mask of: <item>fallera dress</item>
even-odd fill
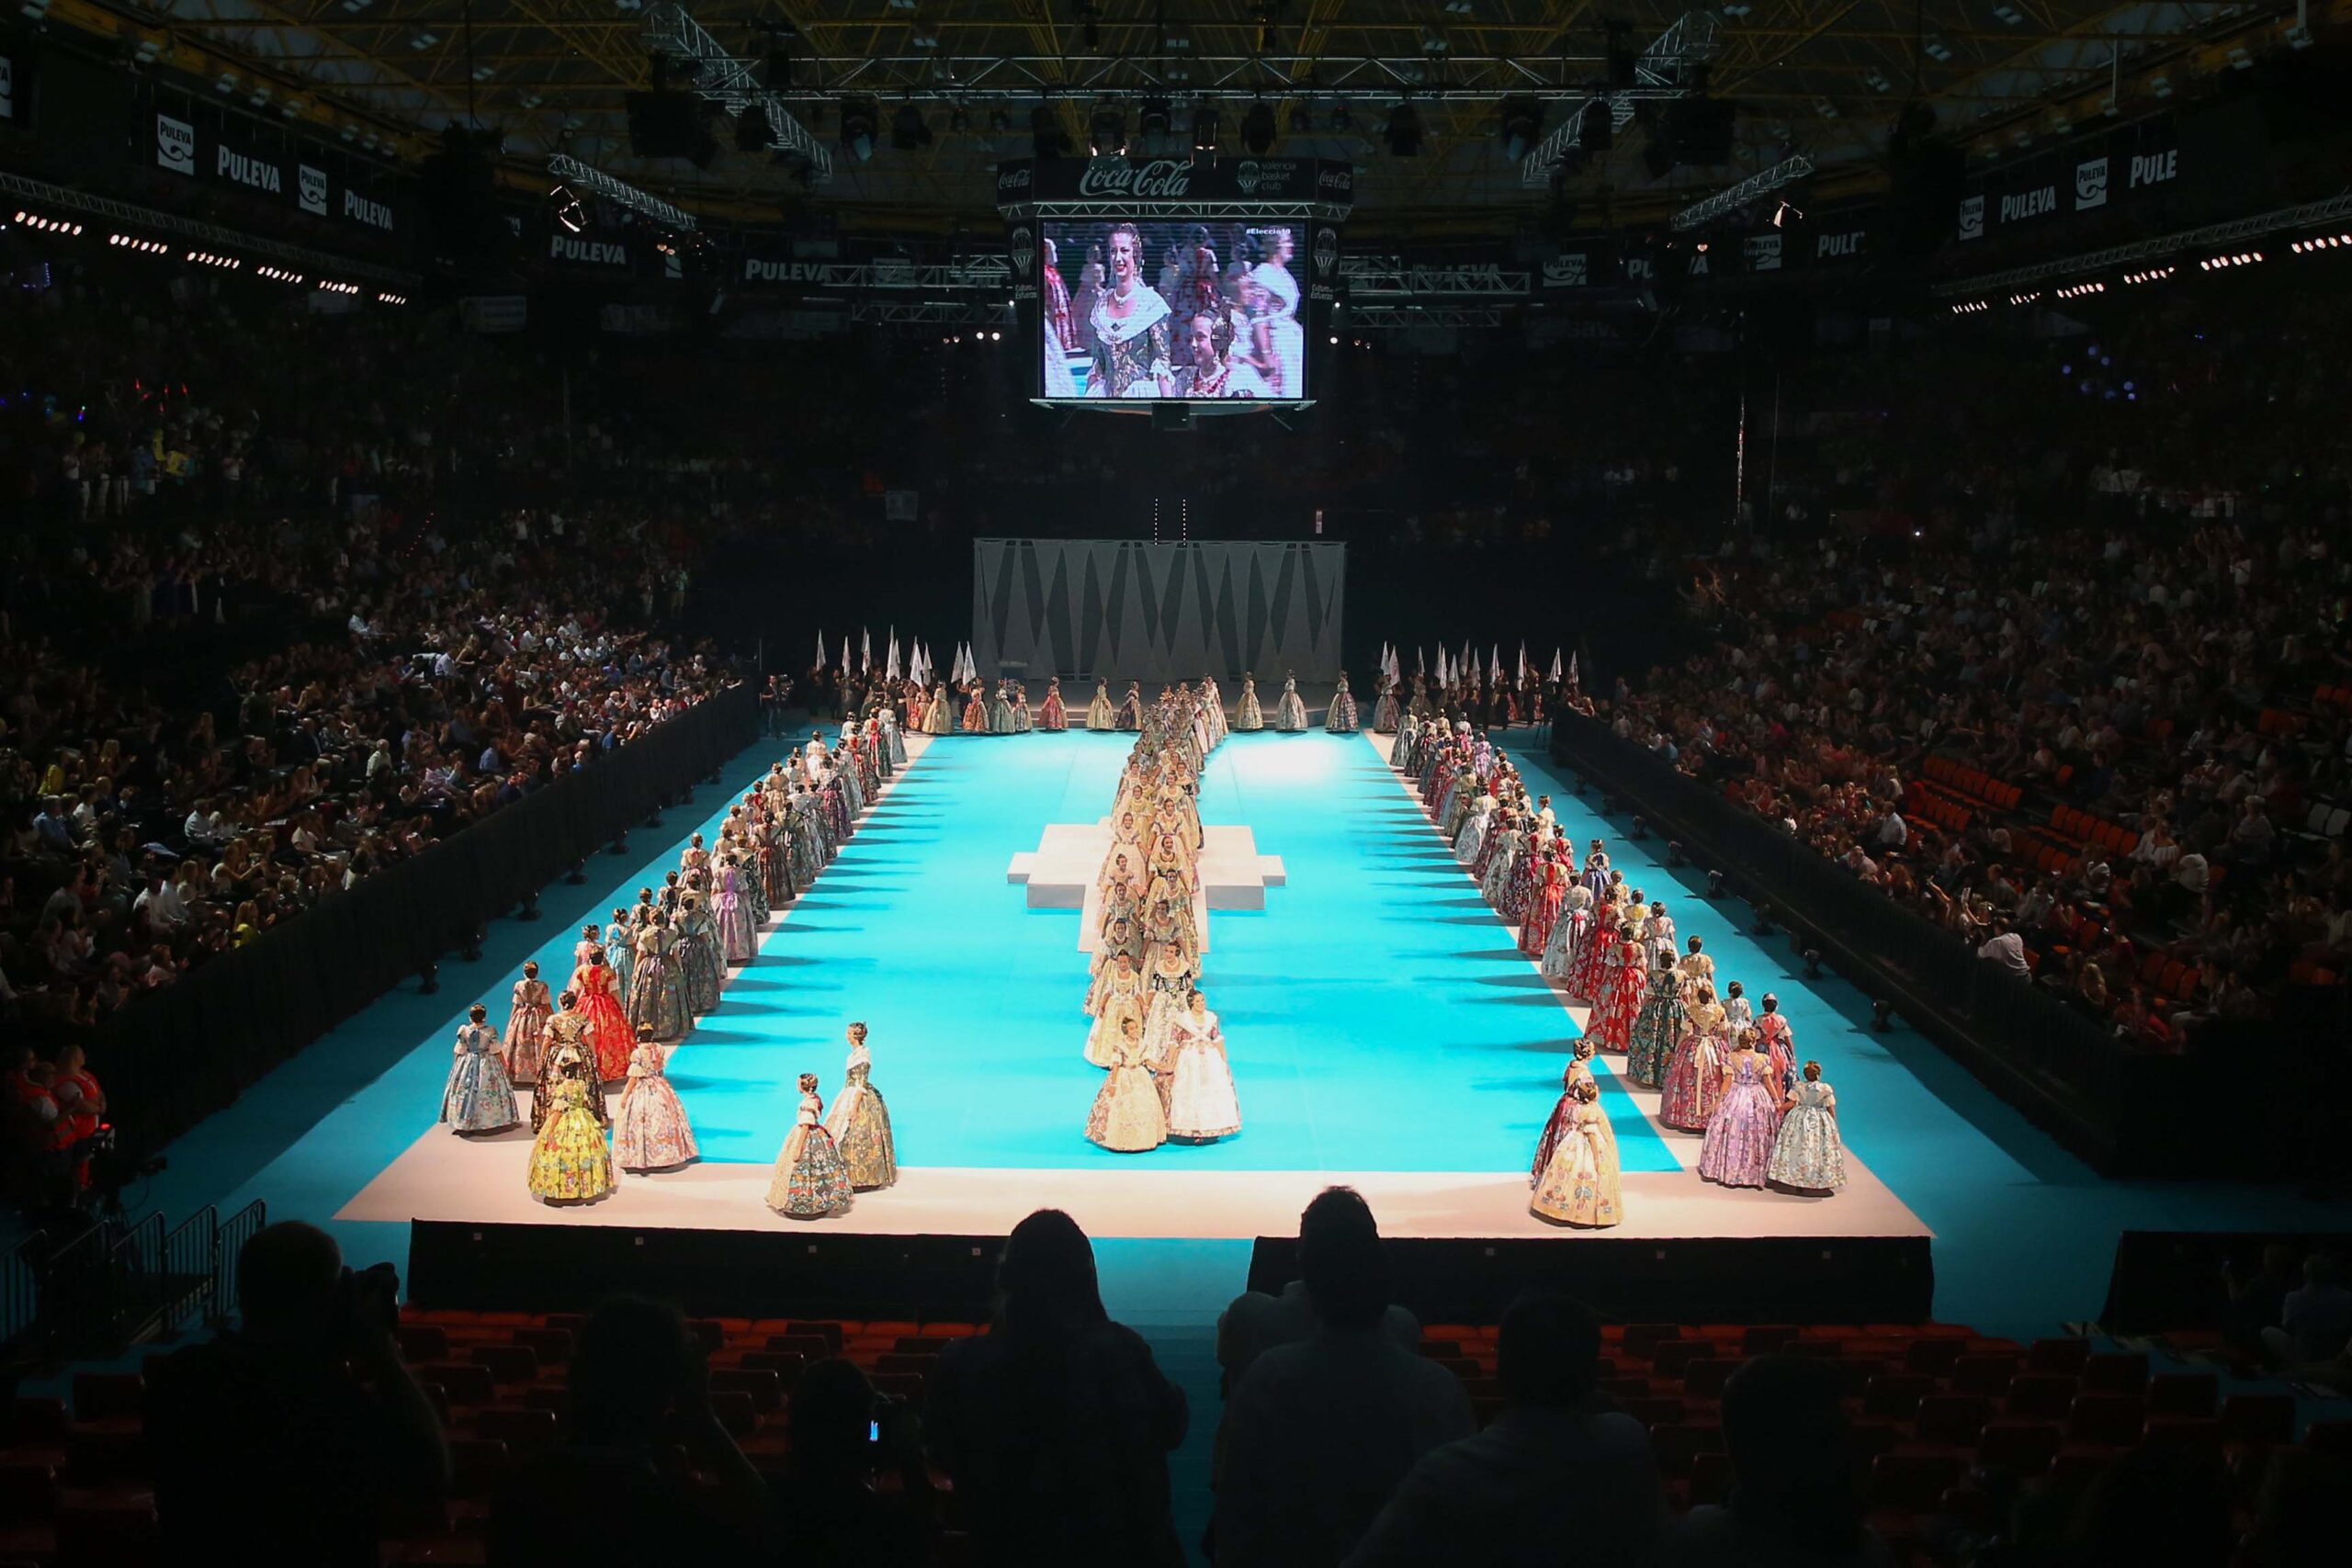
[[[1641,1087],[1656,1089],[1661,1086],[1668,1059],[1684,1027],[1685,1018],[1678,976],[1669,964],[1652,968],[1647,993],[1630,1036],[1625,1077]]]
[[[1538,1142],[1529,1178],[1531,1189],[1541,1180],[1562,1138],[1566,1135],[1579,1103],[1575,1094],[1576,1084],[1592,1078],[1589,1067],[1582,1058],[1572,1058],[1564,1070],[1561,1094]]]
[[[741,869],[732,865],[721,866],[717,874],[718,886],[713,899],[725,962],[730,965],[749,964],[755,953],[755,935],[752,912],[744,894]]]
[[[514,1093],[499,1054],[501,1044],[497,1032],[486,1024],[468,1023],[458,1031],[454,1062],[445,1089],[439,1118],[459,1134],[493,1132],[515,1125],[520,1118]]]
[[[549,1203],[590,1201],[608,1194],[615,1186],[614,1169],[605,1140],[605,1129],[593,1106],[601,1094],[577,1076],[565,1076],[554,1083],[548,1100],[548,1111],[533,1145],[526,1184],[532,1194]]]
[[[1232,1135],[1240,1130],[1241,1119],[1225,1042],[1216,1012],[1180,1010],[1168,1027],[1172,1067],[1168,1115],[1168,1135],[1172,1139],[1204,1142]]]
[[[613,973],[608,966],[590,965],[574,974],[572,984],[580,1010],[587,1020],[586,1039],[594,1051],[599,1074],[606,1082],[625,1077],[635,1037],[617,998]]]
[[[1148,1013],[1144,976],[1139,973],[1120,974],[1114,966],[1107,972],[1095,998],[1094,1021],[1085,1040],[1085,1058],[1093,1066],[1108,1067],[1114,1065],[1124,1019],[1136,1021],[1139,1045]]]
[[[845,1087],[826,1115],[825,1125],[847,1168],[853,1187],[861,1191],[890,1187],[898,1175],[891,1120],[881,1094],[871,1083],[871,1054],[863,1042],[852,1048],[848,1060]]]
[[[1770,1063],[1757,1052],[1734,1052],[1729,1058],[1729,1082],[1706,1127],[1698,1169],[1702,1179],[1726,1186],[1764,1187],[1780,1123],[1775,1092],[1768,1087]]]
[[[952,712],[944,686],[934,693],[925,708],[921,728],[922,732],[930,736],[944,736],[953,732]]]
[[[1395,733],[1398,730],[1401,715],[1396,682],[1384,678],[1381,682],[1374,716],[1373,728],[1376,733]]]
[[[1049,680],[1047,690],[1035,716],[1035,726],[1038,730],[1048,732],[1065,731],[1069,727],[1069,718],[1057,679]]]
[[[1835,1115],[1836,1097],[1829,1085],[1821,1081],[1799,1082],[1793,1092],[1792,1106],[1783,1118],[1771,1152],[1767,1175],[1773,1184],[1808,1191],[1835,1191],[1846,1184],[1841,1139]]]
[[[526,979],[515,982],[504,1039],[505,1065],[511,1082],[529,1083],[537,1079],[546,1041],[546,1027],[552,1014],[552,999],[546,981]]]
[[[1089,1141],[1114,1152],[1143,1152],[1161,1146],[1167,1136],[1167,1119],[1153,1077],[1145,1065],[1144,1047],[1139,1036],[1127,1036],[1114,1042],[1109,1074],[1091,1106],[1085,1134]]]
[[[1642,961],[1645,951],[1636,941],[1620,938],[1615,943],[1614,956],[1605,975],[1601,994],[1595,998],[1587,1031],[1597,1051],[1618,1053],[1627,1052],[1632,1028],[1646,994]]]
[[[1660,1122],[1686,1132],[1705,1132],[1720,1100],[1723,1084],[1719,1029],[1722,1020],[1720,1006],[1703,1002],[1688,1008],[1685,1024],[1670,1056],[1661,1086]]]
[[[639,935],[639,956],[627,1013],[632,1033],[648,1028],[656,1040],[672,1043],[684,1037],[690,1026],[682,977],[672,947],[673,937],[667,927],[648,926]]]
[[[635,1047],[628,1070],[628,1082],[614,1119],[613,1161],[624,1170],[645,1171],[667,1169],[688,1163],[698,1156],[697,1143],[681,1100],[666,1077],[663,1050],[650,1041]]]
[[[1349,688],[1346,677],[1343,672],[1340,677],[1335,694],[1327,710],[1327,732],[1337,734],[1355,733],[1360,727],[1358,705]]]
[[[1239,699],[1231,727],[1234,731],[1251,733],[1262,731],[1265,727],[1265,719],[1254,685],[1254,681],[1245,676]]]
[[[1095,692],[1085,713],[1085,728],[1094,732],[1109,732],[1115,728],[1115,714],[1106,681],[1098,681]]]
[[[1569,1118],[1569,1124],[1532,1191],[1529,1209],[1538,1217],[1579,1228],[1604,1228],[1623,1223],[1620,1160],[1609,1119],[1597,1101],[1578,1104]]]
[[[721,1001],[722,971],[715,927],[706,912],[698,908],[684,913],[677,928],[682,936],[678,947],[685,998],[690,1013],[697,1017],[715,1010]]]
[[[822,1124],[822,1101],[813,1090],[802,1095],[796,1122],[778,1156],[766,1201],[772,1211],[795,1219],[817,1219],[848,1211],[854,1194],[849,1173],[833,1139]]]
[[[1286,678],[1283,694],[1279,699],[1273,727],[1279,733],[1303,733],[1307,728],[1306,709],[1297,690],[1295,678]]]

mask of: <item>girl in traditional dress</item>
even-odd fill
[[[673,1168],[698,1158],[698,1145],[679,1097],[666,1077],[664,1048],[647,1034],[641,1034],[633,1051],[615,1120],[612,1151],[615,1164],[624,1170],[642,1172]]]
[[[852,1022],[846,1031],[850,1044],[844,1088],[825,1119],[825,1129],[832,1137],[848,1169],[854,1189],[863,1191],[893,1186],[898,1173],[892,1127],[886,1103],[870,1081],[872,1059],[867,1043],[868,1030],[865,1022]]]
[[[1420,720],[1408,714],[1401,721],[1389,754],[1392,767],[1400,773],[1409,773],[1413,770],[1414,757],[1420,733]]]
[[[1052,732],[1066,731],[1069,727],[1068,716],[1057,677],[1049,678],[1047,691],[1038,709],[1036,716],[1036,728],[1042,731]]]
[[[1778,996],[1768,992],[1761,999],[1761,1011],[1754,1024],[1758,1039],[1758,1048],[1767,1055],[1774,1069],[1773,1083],[1783,1104],[1788,1103],[1796,1087],[1796,1076],[1792,1031],[1784,1015],[1780,1012]]]
[[[1684,1027],[1685,1018],[1677,972],[1671,955],[1654,952],[1646,995],[1630,1035],[1625,1076],[1629,1081],[1652,1089],[1659,1087],[1669,1057]]]
[[[1482,794],[1475,799],[1453,840],[1453,853],[1457,863],[1466,867],[1477,864],[1485,851],[1487,837],[1492,826],[1497,804],[1494,795]]]
[[[594,1055],[595,1063],[605,1082],[617,1079],[625,1075],[634,1036],[616,997],[612,974],[600,946],[590,956],[587,965],[575,975],[571,987],[579,998],[579,1008],[587,1018],[586,1039]]]
[[[1085,1040],[1085,1057],[1093,1066],[1107,1067],[1114,1065],[1118,1042],[1131,1021],[1140,1049],[1145,1010],[1144,980],[1128,953],[1119,952],[1106,971],[1094,998],[1094,1021]]]
[[[1795,1088],[1772,1147],[1767,1175],[1772,1184],[1808,1192],[1833,1192],[1846,1185],[1841,1140],[1836,1114],[1836,1098],[1831,1087],[1822,1080],[1821,1064],[1809,1060],[1803,1066],[1803,1080]]]
[[[1327,732],[1336,734],[1355,733],[1359,727],[1358,705],[1351,692],[1345,671],[1339,673],[1337,688],[1327,711]]]
[[[1245,671],[1242,681],[1241,692],[1232,727],[1235,731],[1254,733],[1264,729],[1265,721],[1251,675]]]
[[[1569,858],[1564,852],[1559,858],[1566,883],[1561,911],[1552,929],[1539,963],[1539,969],[1547,978],[1565,983],[1590,934],[1590,894],[1573,879]]]
[[[921,728],[922,733],[932,736],[944,736],[953,732],[954,725],[946,683],[941,682],[934,688],[931,700],[925,710]]]
[[[1401,705],[1398,700],[1396,682],[1384,671],[1379,676],[1373,728],[1376,733],[1394,733],[1398,730],[1401,717]]]
[[[632,1036],[649,1035],[657,1041],[671,1042],[683,1038],[692,1024],[684,992],[684,981],[673,954],[674,937],[665,916],[657,913],[637,931],[638,957],[633,986],[627,1014]]]
[[[1012,683],[1013,734],[1030,734],[1035,727],[1034,715],[1026,694],[1025,682],[1016,681]]]
[[[614,1170],[606,1143],[603,1091],[594,1079],[597,1070],[591,1054],[576,1042],[560,1040],[549,1051],[534,1107],[536,1135],[527,1167],[526,1188],[533,1195],[550,1204],[594,1201],[614,1189]]]
[[[1582,1038],[1574,1043],[1571,1058],[1564,1069],[1560,1097],[1539,1139],[1530,1174],[1531,1189],[1541,1180],[1562,1137],[1566,1135],[1578,1103],[1576,1089],[1580,1082],[1594,1081],[1589,1064],[1593,1053],[1589,1040]]]
[[[1599,1102],[1598,1084],[1589,1079],[1576,1083],[1570,1092],[1577,1101],[1566,1128],[1532,1190],[1530,1211],[1540,1218],[1581,1228],[1605,1228],[1623,1223],[1621,1167],[1612,1128]]]
[[[498,1132],[516,1124],[521,1120],[514,1094],[501,1057],[499,1034],[486,1023],[487,1008],[478,1003],[469,1010],[469,1021],[457,1032],[454,1063],[447,1082],[439,1117],[460,1134]]]
[[[1714,970],[1713,959],[1702,952],[1702,940],[1694,934],[1688,939],[1688,953],[1680,961],[1679,965],[1687,1000],[1693,997],[1701,987],[1705,986],[1712,997]]]
[[[1168,1136],[1184,1142],[1208,1142],[1238,1133],[1241,1124],[1235,1085],[1217,1015],[1207,1010],[1203,994],[1193,989],[1170,1027],[1170,1058]]]
[[[848,1211],[854,1194],[849,1173],[835,1143],[822,1123],[823,1107],[815,1073],[802,1073],[797,1078],[800,1099],[795,1124],[779,1154],[766,1197],[767,1205],[776,1213],[795,1219],[817,1219]]]
[[[1106,679],[1098,677],[1096,690],[1086,712],[1085,728],[1091,732],[1110,732],[1116,728],[1116,716]]]
[[[740,866],[731,854],[722,859],[717,873],[718,884],[713,898],[720,943],[727,965],[749,964],[755,953],[754,931]]]
[[[1711,984],[1701,982],[1693,1000],[1687,1002],[1683,1031],[1669,1058],[1661,1089],[1660,1121],[1666,1125],[1688,1132],[1704,1133],[1721,1100],[1724,1085],[1720,1036],[1724,1017]]]
[[[996,735],[1009,735],[1020,732],[1011,695],[1011,682],[1000,681],[989,705],[989,731]]]
[[[878,716],[879,732],[890,762],[894,769],[901,769],[908,765],[909,756],[903,735],[893,709],[886,705]]]
[[[1516,864],[1524,849],[1525,835],[1520,816],[1507,809],[1498,816],[1498,829],[1491,834],[1481,854],[1485,861],[1481,879],[1481,893],[1509,924],[1512,918],[1506,908],[1508,892]]]
[[[1548,852],[1540,856],[1542,869],[1538,884],[1525,916],[1519,942],[1521,953],[1539,960],[1547,948],[1565,897],[1567,875],[1557,855]]]
[[[712,1011],[719,1005],[722,985],[722,974],[715,926],[696,896],[689,893],[681,899],[678,950],[681,959],[684,995],[690,1014],[698,1017]]]
[[[965,692],[960,728],[964,734],[986,734],[989,728],[984,685],[977,680],[970,682]]]
[[[1298,693],[1295,674],[1286,675],[1283,693],[1278,702],[1273,728],[1281,733],[1302,733],[1307,728],[1306,716],[1303,702]]]
[[[1198,979],[1192,957],[1179,940],[1155,942],[1146,972],[1144,1041],[1156,1072],[1168,1073],[1172,1064],[1171,1028]]]
[[[1112,1069],[1091,1106],[1085,1132],[1088,1140],[1114,1152],[1145,1152],[1163,1145],[1167,1136],[1167,1118],[1148,1062],[1139,1022],[1131,1013],[1121,1017],[1106,1064]]]
[[[634,966],[635,953],[633,919],[629,909],[616,907],[612,913],[612,921],[607,927],[605,946],[607,963],[614,975],[616,996],[625,1010]]]
[[[545,1045],[545,1032],[553,1009],[549,987],[539,976],[539,965],[532,960],[524,965],[523,977],[514,984],[504,1039],[504,1064],[510,1082],[527,1083],[536,1081]]]
[[[1585,1032],[1600,1052],[1623,1053],[1628,1050],[1632,1028],[1646,994],[1646,977],[1643,964],[1646,950],[1636,939],[1621,931],[1613,945],[1613,957],[1608,964],[1601,995],[1596,998]]]
[[[1131,682],[1125,696],[1119,705],[1115,716],[1115,728],[1121,732],[1140,732],[1143,722],[1143,705],[1138,682]]]
[[[1617,940],[1617,921],[1613,908],[1602,905],[1593,911],[1589,933],[1568,973],[1564,987],[1569,997],[1596,1003],[1602,992],[1602,981],[1607,959]]]
[[[1740,1032],[1722,1066],[1723,1095],[1707,1122],[1699,1165],[1701,1178],[1724,1186],[1764,1187],[1779,1128],[1779,1090],[1771,1084],[1769,1060],[1757,1051],[1753,1030]]]

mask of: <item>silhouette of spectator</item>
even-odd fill
[[[933,1375],[927,1405],[934,1456],[956,1483],[979,1563],[1046,1568],[1060,1564],[1180,1564],[1183,1560],[1172,1522],[1166,1456],[1182,1441],[1189,1414],[1183,1393],[1160,1372],[1140,1335],[1110,1320],[1101,1302],[1092,1249],[1083,1231],[1064,1213],[1044,1209],[1021,1221],[1009,1238],[999,1269],[1000,1306],[992,1333],[949,1345]]]
[[[1319,1326],[1306,1339],[1265,1350],[1240,1382],[1228,1408],[1227,1453],[1215,1527],[1219,1564],[1281,1564],[1284,1568],[1339,1563],[1356,1544],[1417,1460],[1435,1447],[1470,1436],[1476,1426],[1467,1394],[1451,1371],[1396,1344],[1384,1327],[1391,1279],[1375,1222],[1360,1194],[1336,1188],[1319,1195],[1302,1218],[1299,1266]]]
[[[388,1264],[354,1275],[331,1235],[305,1223],[282,1221],[254,1235],[238,1254],[238,1326],[210,1342],[174,1352],[149,1371],[144,1424],[165,1560],[175,1562],[266,1562],[374,1568],[386,1508],[432,1500],[447,1483],[448,1453],[431,1402],[402,1365],[395,1337],[397,1279]]]
[[[1450,1559],[1499,1568],[1574,1561],[1636,1568],[1656,1562],[1661,1547],[1665,1503],[1649,1435],[1637,1420],[1604,1406],[1598,1386],[1600,1326],[1589,1310],[1555,1295],[1537,1294],[1521,1298],[1503,1314],[1498,1346],[1499,1376],[1510,1402],[1505,1413],[1484,1431],[1432,1450],[1417,1462],[1348,1561],[1349,1568],[1428,1563]]]
[[[1724,1433],[1736,1482],[1726,1505],[1695,1506],[1684,1516],[1669,1545],[1668,1562],[1675,1568],[1874,1568],[1894,1562],[1883,1542],[1866,1528],[1838,1383],[1833,1371],[1818,1361],[1790,1356],[1767,1356],[1747,1362],[1726,1382],[1722,1404]]]

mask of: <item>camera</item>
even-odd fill
[[[369,1331],[393,1332],[400,1322],[399,1294],[400,1278],[394,1264],[380,1261],[358,1271],[345,1266],[338,1281],[334,1312],[336,1324],[345,1337],[355,1338]]]

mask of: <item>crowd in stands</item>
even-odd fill
[[[1277,1295],[1245,1292],[1220,1319],[1221,1414],[1193,1409],[1141,1336],[1104,1311],[1090,1240],[1065,1213],[1040,1210],[1015,1227],[1000,1258],[995,1312],[988,1324],[697,1320],[659,1302],[620,1295],[568,1314],[429,1313],[403,1322],[390,1266],[349,1270],[333,1237],[300,1221],[266,1226],[240,1252],[237,1325],[211,1339],[78,1384],[67,1453],[84,1475],[114,1474],[107,1560],[306,1562],[485,1561],[495,1568],[668,1568],[718,1562],[830,1565],[1182,1563],[1327,1568],[1454,1562],[1820,1568],[1930,1562],[1951,1568],[2086,1568],[2156,1562],[2262,1568],[2322,1561],[2347,1472],[2349,1423],[2314,1424],[2300,1443],[2290,1395],[2219,1395],[2211,1372],[2151,1374],[2148,1358],[2066,1338],[2024,1347],[1953,1329],[1605,1326],[1567,1295],[1534,1291],[1513,1301],[1494,1327],[1424,1326],[1394,1301],[1388,1257],[1371,1210],[1351,1189],[1330,1188],[1301,1215],[1298,1280]],[[33,1539],[74,1526],[33,1481],[57,1462],[27,1401],[6,1461]],[[1213,1418],[1213,1512],[1202,1540],[1180,1539],[1170,1456]],[[2331,1323],[2349,1334],[2338,1269]]]

